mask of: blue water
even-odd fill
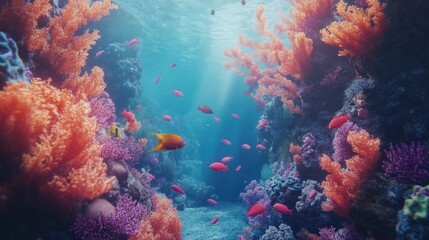
[[[161,130],[175,129],[179,134],[183,135],[188,144],[198,144],[199,159],[203,162],[202,175],[207,184],[214,186],[217,193],[222,200],[236,200],[239,193],[250,180],[259,178],[261,165],[267,161],[265,155],[256,151],[256,134],[255,127],[261,114],[256,111],[256,105],[250,97],[240,93],[247,88],[242,78],[236,76],[234,72],[226,70],[224,66],[226,58],[223,54],[224,49],[230,49],[237,44],[239,34],[256,37],[254,9],[260,4],[265,4],[265,13],[271,24],[278,22],[280,15],[279,9],[287,10],[286,2],[281,0],[261,1],[250,1],[244,6],[238,1],[190,1],[184,0],[174,1],[144,0],[121,0],[117,2],[120,7],[137,18],[142,27],[140,32],[136,32],[135,37],[141,38],[141,58],[143,66],[142,84],[144,97],[154,101],[154,115],[159,116],[167,114],[173,117],[173,123],[175,118],[184,117],[186,126],[175,126],[171,128],[165,124],[160,125]],[[230,171],[218,173],[207,168],[211,162],[218,161],[225,156],[233,156],[234,160],[230,164]],[[199,105],[208,105],[214,110],[214,115],[203,114],[196,109]],[[176,97],[170,92],[174,89],[182,91],[185,97]],[[228,147],[219,141],[224,138],[229,139],[233,144]],[[250,144],[253,148],[248,151],[241,148],[242,143]],[[242,164],[242,170],[238,173],[233,169]],[[233,119],[231,113],[237,113],[241,119]],[[213,120],[213,116],[221,118],[222,122],[218,123]],[[155,86],[154,81],[160,75],[160,82]],[[180,131],[183,129],[192,129],[193,133]],[[170,68],[170,63],[176,63],[176,67]],[[216,14],[209,14],[213,8]]]

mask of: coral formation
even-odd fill
[[[6,34],[0,31],[0,89],[4,86],[6,82],[10,82],[23,81],[28,83],[28,80],[24,74],[25,72],[25,66],[18,54],[18,49],[16,43],[12,38],[8,38]]]

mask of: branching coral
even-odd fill
[[[6,130],[1,133],[0,165],[2,180],[1,184],[19,184],[37,189],[42,196],[52,201],[56,200],[67,202],[82,199],[92,199],[106,192],[111,188],[112,180],[106,178],[106,166],[99,155],[102,147],[96,143],[95,136],[97,125],[95,119],[88,117],[90,109],[89,104],[83,100],[79,101],[66,90],[61,91],[49,85],[49,81],[34,80],[30,86],[21,82],[14,85],[8,84],[0,94],[0,99],[2,103],[0,107],[0,126]]]
[[[103,92],[106,87],[106,85],[103,79],[104,73],[102,69],[98,67],[93,67],[90,75],[87,73],[80,77],[75,75],[73,76],[75,77],[67,78],[63,84],[62,87],[69,89],[77,96],[81,98],[85,97],[85,96],[89,99],[98,96]]]
[[[352,151],[357,154],[346,160],[346,168],[342,170],[340,163],[334,161],[328,156],[324,154],[320,159],[320,164],[323,170],[327,171],[328,175],[325,181],[322,182],[322,186],[324,193],[332,202],[333,208],[338,215],[343,217],[347,217],[349,212],[350,206],[352,202],[358,195],[362,182],[368,180],[370,175],[375,168],[380,155],[379,150],[380,140],[372,138],[366,130],[350,131],[347,137],[347,141],[352,147]]]
[[[376,0],[368,0],[369,7],[365,9],[360,7],[348,5],[342,0],[335,5],[338,13],[343,19],[343,21],[330,23],[330,25],[320,31],[322,35],[322,41],[330,45],[334,45],[340,47],[339,56],[363,57],[367,57],[373,54],[387,27],[387,19],[383,12],[386,4],[381,4]]]
[[[300,106],[293,101],[300,99],[300,94],[303,87],[303,81],[305,74],[309,71],[310,63],[310,58],[313,48],[312,40],[306,37],[303,32],[287,32],[292,45],[290,48],[286,48],[284,41],[277,36],[273,31],[267,28],[267,20],[264,14],[264,7],[261,6],[256,9],[255,13],[257,21],[256,29],[261,36],[265,37],[268,41],[262,42],[251,40],[246,38],[242,35],[239,36],[239,42],[240,46],[252,49],[252,53],[248,54],[238,48],[234,48],[230,50],[225,50],[224,55],[233,59],[231,62],[226,62],[225,65],[228,69],[232,69],[240,76],[245,76],[245,81],[249,86],[247,93],[251,93],[254,89],[258,88],[257,95],[252,95],[253,99],[262,100],[264,95],[279,96],[286,107],[295,113],[301,113]]]
[[[177,209],[171,207],[172,201],[164,196],[157,196],[153,202],[155,209],[151,214],[149,218],[142,221],[141,226],[136,235],[132,236],[129,240],[138,240],[142,239],[151,240],[165,240],[163,239],[179,240],[183,239],[180,231],[182,225],[178,216]]]

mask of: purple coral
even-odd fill
[[[342,69],[340,66],[337,66],[335,70],[333,72],[326,75],[321,82],[320,85],[329,88],[337,88],[340,86],[341,82],[340,73],[341,75]]]
[[[334,161],[341,163],[343,162],[354,155],[351,146],[347,141],[347,137],[349,132],[352,131],[359,131],[360,129],[359,127],[352,122],[349,121],[342,125],[336,132],[333,141],[334,153],[332,157]]]
[[[101,157],[106,161],[113,161],[126,160],[132,164],[136,164],[139,160],[140,156],[143,152],[143,148],[136,142],[134,137],[130,136],[122,138],[114,138],[108,137],[102,136],[104,137],[98,137],[98,141],[102,146]]]
[[[403,143],[401,146],[394,146],[390,144],[390,149],[385,151],[388,159],[383,162],[383,167],[386,176],[393,178],[400,182],[412,184],[427,184],[429,180],[429,153],[423,150],[423,148],[420,143],[415,144],[413,143],[408,145]]]
[[[302,188],[301,195],[297,198],[300,199],[296,203],[295,207],[298,212],[302,211],[306,211],[306,210],[314,212],[320,212],[321,208],[321,204],[325,201],[326,201],[326,196],[321,192],[323,191],[320,185],[317,181],[311,180],[307,180],[303,182],[303,190]]]
[[[76,219],[72,227],[72,230],[79,239],[92,240],[97,240],[102,239],[107,240],[124,239],[136,233],[140,226],[140,222],[147,212],[146,208],[137,202],[132,200],[126,193],[118,201],[116,205],[116,213],[111,216],[105,216],[101,214],[98,218],[88,217],[84,218],[80,217]]]
[[[91,111],[90,114],[91,117],[96,117],[99,127],[102,128],[106,129],[110,127],[112,125],[116,118],[115,111],[115,107],[113,102],[110,98],[102,97],[104,96],[99,96],[90,100]]]
[[[264,188],[258,184],[256,180],[252,180],[245,188],[245,192],[244,193],[240,193],[240,197],[244,199],[243,200],[246,205],[246,206],[250,206],[262,199],[267,198],[267,194]]]

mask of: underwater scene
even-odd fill
[[[424,0],[84,0],[0,0],[0,240],[346,240],[429,240],[429,2]]]

